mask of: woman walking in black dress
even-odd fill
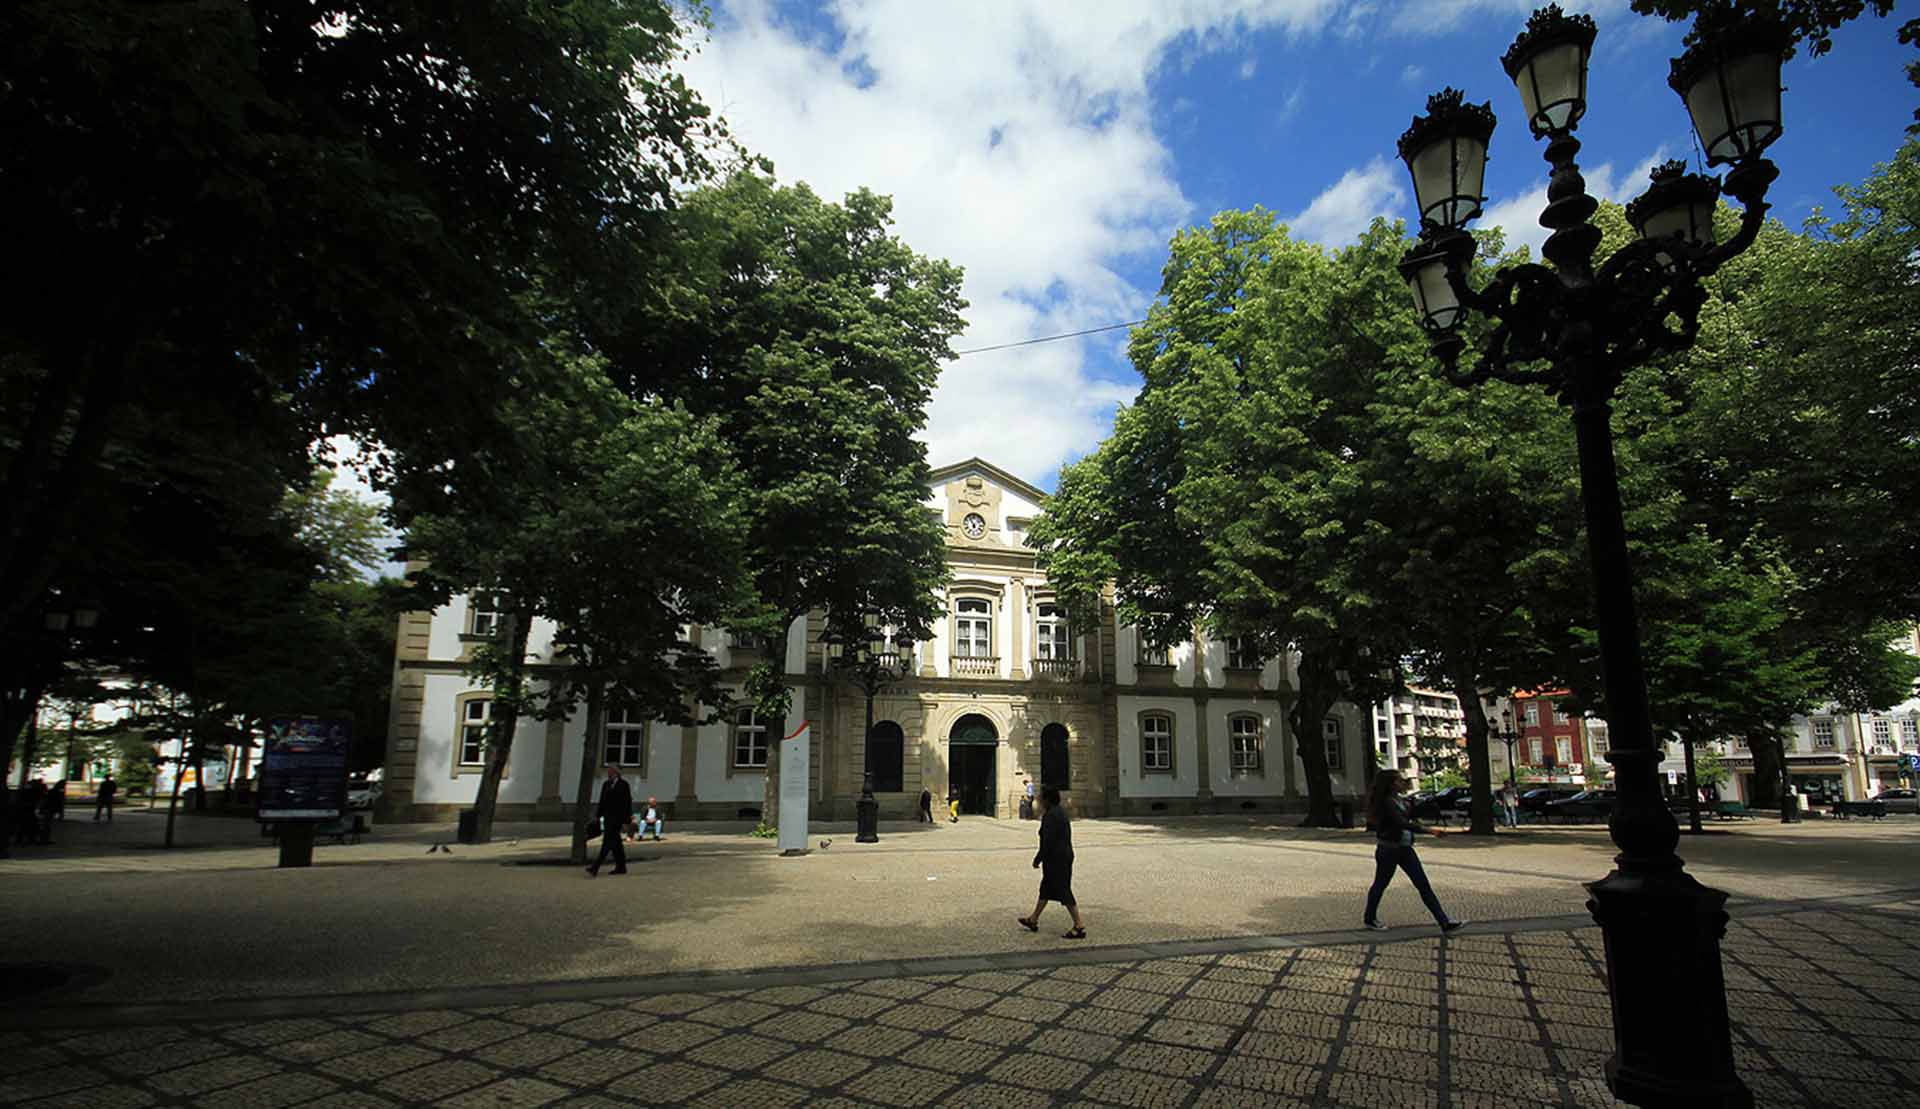
[[[1040,793],[1042,811],[1039,830],[1039,848],[1032,865],[1042,870],[1042,880],[1036,907],[1029,916],[1017,918],[1019,923],[1030,931],[1037,933],[1039,917],[1048,901],[1057,901],[1067,908],[1073,920],[1073,928],[1062,936],[1068,939],[1085,939],[1084,923],[1071,888],[1073,853],[1069,821],[1062,807],[1058,787],[1046,786]]]

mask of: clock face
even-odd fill
[[[976,513],[970,513],[963,519],[963,531],[968,538],[977,540],[984,536],[986,529],[986,525],[983,517]]]

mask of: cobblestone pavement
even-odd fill
[[[425,996],[289,998],[160,1008],[71,1006],[12,1012],[0,1028],[0,1103],[40,1106],[527,1106],[694,1105],[741,1109],[809,1104],[844,1106],[1612,1106],[1600,1070],[1612,1042],[1598,931],[1568,918],[1511,922],[1442,941],[1423,929],[1384,934],[1380,942],[1296,941],[1272,937],[737,973],[470,989]],[[1761,1105],[1920,1106],[1920,1074],[1910,1062],[1920,1018],[1920,899],[1909,893],[1809,907],[1777,903],[1744,909],[1729,928],[1724,958],[1739,1066]]]

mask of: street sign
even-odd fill
[[[349,720],[306,716],[285,716],[268,720],[257,797],[257,820],[277,822],[323,822],[339,819],[347,810],[347,779],[352,730]]]
[[[777,833],[777,845],[783,855],[806,855],[809,791],[810,727],[804,720],[795,732],[781,741],[778,790],[779,806]]]

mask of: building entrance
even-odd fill
[[[991,721],[979,714],[970,714],[955,722],[949,738],[950,773],[952,781],[960,790],[960,809],[962,813],[993,816],[997,814],[996,793],[998,734]]]

